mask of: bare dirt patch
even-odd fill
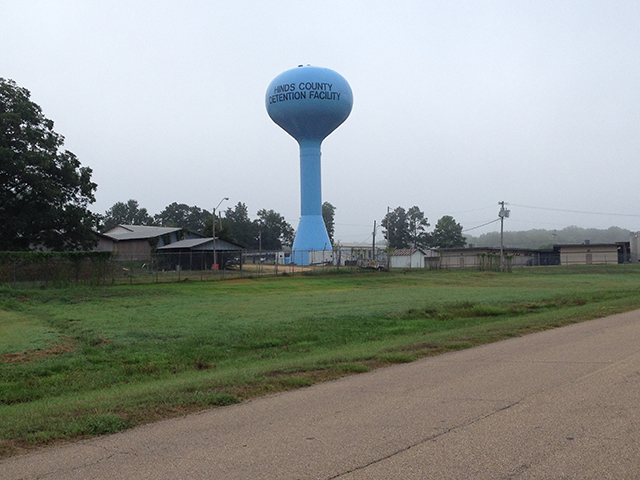
[[[0,355],[0,363],[8,364],[23,363],[27,363],[36,360],[45,359],[54,356],[59,355],[73,351],[75,348],[75,341],[69,338],[63,338],[63,344],[54,345],[40,349],[31,349],[20,352],[4,354]]]

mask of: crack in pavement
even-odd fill
[[[462,428],[472,425],[476,423],[513,407],[521,403],[522,399],[475,418],[469,421],[447,429],[444,431],[420,440],[416,442],[370,462],[352,469],[327,478],[327,480],[333,480],[357,471],[362,470],[407,451],[417,446],[421,445]]]
[[[510,404],[464,423],[450,428],[440,433],[428,437],[368,463],[328,478],[327,480],[333,480],[357,471],[362,470],[407,451],[415,447],[436,439],[442,436],[462,428],[469,426],[513,407],[521,403],[525,400],[551,390],[561,388],[578,383],[603,372],[614,368],[618,365],[628,362],[630,358],[637,356],[639,354],[633,354],[616,361],[586,362],[534,362],[537,363],[592,363],[595,365],[602,365],[602,368],[598,368],[593,371],[583,374],[576,378],[571,379],[559,385],[550,386],[542,389]],[[522,473],[517,469],[511,473],[511,477]],[[526,465],[526,471],[532,465]]]

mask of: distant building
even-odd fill
[[[240,245],[235,244],[216,238],[215,244],[212,238],[192,238],[179,241],[157,248],[157,257],[160,267],[168,269],[195,270],[222,269],[228,267],[232,264],[241,268],[242,257],[241,253],[243,249]]]
[[[440,262],[440,267],[445,269],[454,268],[483,268],[496,261],[499,262],[500,254],[500,247],[473,247],[469,248],[461,247],[459,248],[448,248],[439,250]],[[538,253],[537,249],[509,248],[505,247],[503,250],[504,255],[509,257],[509,263],[513,267],[537,265]]]
[[[386,266],[387,260],[386,248],[377,244],[374,250],[373,243],[339,243],[334,246],[333,260],[336,265],[343,266],[347,266],[374,267],[382,265]]]
[[[567,244],[555,245],[551,248],[539,249],[514,248],[504,247],[503,252],[508,264],[513,267],[557,265],[577,265],[627,263],[633,258],[633,251],[630,247],[630,242],[621,242],[606,244],[591,244],[587,241],[582,244]],[[469,248],[451,248],[439,250],[441,268],[469,268],[488,269],[492,266],[499,265],[500,247],[471,247]]]
[[[96,251],[114,251],[114,239],[96,231],[93,232],[98,242],[94,249]]]
[[[555,245],[559,250],[561,265],[575,265],[608,264],[627,263],[629,260],[629,244],[625,242],[621,242],[612,244],[593,244],[586,242],[582,244]]]
[[[203,238],[203,236],[179,227],[164,227],[129,225],[119,225],[102,234],[98,234],[99,242],[97,250],[105,251],[113,251],[116,259],[120,261],[126,260],[147,261],[151,259],[151,254],[159,248],[184,239],[197,238]]]
[[[404,249],[397,249],[391,253],[390,260],[390,268],[428,268],[431,266],[437,266],[439,261],[439,256],[436,250],[416,248],[408,248]]]
[[[630,240],[630,263],[637,263],[640,259],[640,251],[639,253],[640,247],[640,232],[632,232]]]

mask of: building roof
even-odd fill
[[[345,249],[351,248],[356,249],[372,249],[373,247],[372,243],[352,242],[337,242],[335,246],[336,248]],[[386,248],[386,243],[376,243],[376,248],[381,249]]]
[[[104,233],[105,236],[118,241],[125,240],[147,239],[156,237],[182,230],[180,227],[164,227],[150,226],[128,225],[120,225],[115,227]]]
[[[213,238],[199,238],[195,239],[184,239],[158,248],[158,251],[195,250],[202,251],[213,251]],[[237,251],[242,250],[241,246],[216,238],[216,242],[215,249],[218,251]]]
[[[402,249],[397,249],[390,255],[395,256],[410,256],[417,252],[426,253],[424,250],[416,248],[412,249],[408,248],[404,248]]]
[[[450,248],[440,248],[439,251],[445,253],[449,252],[453,253],[458,252],[500,252],[500,247],[452,247]],[[535,248],[528,248],[512,247],[504,246],[503,251],[515,252],[522,253],[535,253],[539,250]]]
[[[616,248],[624,244],[630,242],[617,242],[613,243],[593,243],[571,244],[557,244],[553,247],[566,248],[582,248],[601,247]]]

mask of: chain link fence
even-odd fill
[[[349,271],[363,269],[387,269],[386,255],[383,249],[375,255],[341,250],[304,252],[308,265],[297,265],[290,252],[274,251],[217,251],[214,256],[213,251],[155,252],[142,261],[138,256],[114,255],[110,252],[0,252],[0,285],[26,288],[51,287],[62,287],[72,285],[124,285],[224,280],[238,278],[284,275],[321,273],[332,271]]]
[[[362,270],[385,270],[389,268],[387,251],[379,248],[375,253],[371,250],[342,248],[331,251],[304,252],[307,265],[296,264],[296,254],[279,251],[217,251],[214,256],[213,251],[165,252],[153,253],[144,260],[120,255],[116,258],[112,252],[0,252],[0,287],[31,288],[63,287],[73,285],[84,285],[97,286],[151,284],[196,281],[210,281],[267,276],[346,272]],[[586,266],[590,272],[601,272],[640,273],[640,264],[618,264],[617,258],[591,265],[584,262],[566,262],[562,265],[552,266],[511,265],[511,256],[505,256],[507,272],[516,267],[529,268],[557,273],[574,273],[583,272]],[[485,256],[481,262],[472,268],[482,270],[499,270],[499,256]],[[450,268],[437,262],[424,267],[429,269]]]
[[[0,285],[5,285],[29,287],[65,286],[74,284],[99,285],[110,283],[110,279],[115,275],[117,268],[111,252],[0,252]]]

